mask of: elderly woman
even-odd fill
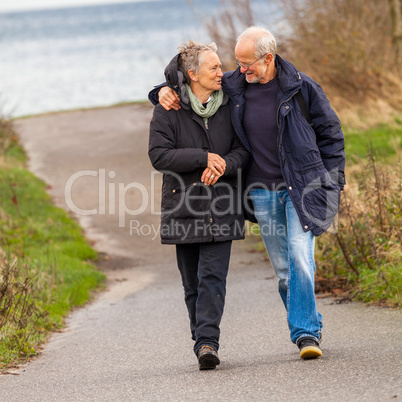
[[[180,94],[181,109],[167,111],[160,105],[156,105],[150,126],[149,155],[153,167],[163,173],[162,197],[161,236],[162,243],[176,245],[177,264],[181,275],[187,309],[189,314],[192,338],[195,342],[194,351],[198,359],[200,370],[213,369],[220,364],[218,353],[221,320],[225,303],[226,285],[232,239],[244,239],[244,222],[241,205],[240,170],[248,164],[249,154],[237,137],[232,126],[228,98],[221,89],[222,70],[215,43],[207,45],[191,41],[178,48],[179,54],[175,56],[164,71],[168,84]]]

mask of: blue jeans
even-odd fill
[[[279,292],[286,309],[291,340],[294,344],[302,337],[312,337],[319,341],[322,328],[322,316],[317,312],[314,289],[314,275],[315,271],[314,252],[315,239],[311,231],[304,232],[293,204],[286,189],[278,191],[271,191],[263,189],[252,189],[250,195],[254,208],[255,216],[259,224],[261,236],[276,274],[279,278],[278,285]]]

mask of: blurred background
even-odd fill
[[[358,124],[362,112],[366,117],[382,115],[385,119],[402,109],[401,72],[400,67],[402,48],[401,0],[330,0],[139,0],[135,1],[109,0],[16,0],[0,4],[0,93],[3,113],[14,117],[50,111],[105,105],[146,99],[149,88],[163,80],[163,69],[174,54],[179,43],[188,39],[217,42],[225,70],[234,68],[233,50],[236,36],[247,26],[254,24],[266,26],[276,36],[279,46],[279,53],[322,84],[335,107],[349,123]]]
[[[195,0],[191,3],[186,0],[146,0],[123,2],[119,0],[103,0],[107,4],[99,4],[102,0],[63,0],[56,1],[42,0],[16,0],[11,3],[2,2],[0,6],[0,90],[3,113],[19,116],[58,110],[114,104],[127,101],[144,100],[152,86],[162,81],[164,68],[176,52],[176,48],[182,41],[190,39],[208,41],[210,36],[204,23],[212,15],[218,16],[223,6],[219,0]],[[252,9],[256,11],[268,8],[265,0],[253,1]]]

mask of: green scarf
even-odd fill
[[[186,88],[186,92],[190,100],[191,106],[195,113],[202,117],[206,126],[208,122],[208,118],[214,115],[221,105],[223,100],[223,93],[222,89],[217,91],[214,91],[211,95],[210,99],[205,108],[199,99],[195,96],[188,84],[185,84]]]

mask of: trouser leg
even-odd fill
[[[285,307],[287,309],[288,272],[288,248],[287,233],[286,212],[285,207],[280,201],[276,191],[269,191],[262,189],[256,189],[251,192],[251,197],[253,204],[255,216],[258,222],[260,230],[260,234],[275,272],[278,278],[278,290]]]
[[[192,244],[176,245],[176,252],[179,270],[181,274],[185,297],[185,301],[189,314],[192,337],[195,341],[194,350],[196,354],[202,345],[208,345],[212,347],[217,351],[219,348],[220,324],[224,308],[226,289],[226,281],[229,265],[231,246],[231,241],[225,242],[216,242]]]
[[[197,244],[180,244],[176,245],[176,254],[178,267],[181,275],[184,292],[185,303],[188,311],[190,322],[190,327],[193,341],[195,340],[196,322],[196,303],[198,295],[198,270],[200,246]]]
[[[314,256],[315,238],[311,231],[304,232],[293,204],[287,195],[286,206],[288,232],[289,266],[288,297],[288,321],[290,332],[292,342],[296,343],[298,339],[305,336],[312,337],[319,340],[322,329],[322,315],[317,311],[315,295],[315,265]]]
[[[317,312],[316,307],[314,289],[314,274],[315,270],[314,255],[314,237],[311,232],[304,232],[292,202],[286,190],[276,192],[259,189],[252,191],[251,195],[256,217],[259,223],[261,235],[272,265],[278,277],[278,290],[287,311],[288,324],[292,342],[296,343],[301,336],[310,336],[318,339],[322,328],[322,316]]]
[[[198,272],[198,295],[196,305],[196,342],[194,346],[194,350],[196,354],[202,345],[207,345],[211,346],[217,351],[219,348],[220,324],[224,309],[226,290],[226,281],[229,265],[231,246],[232,241],[218,242],[204,243],[200,244],[200,248]]]

